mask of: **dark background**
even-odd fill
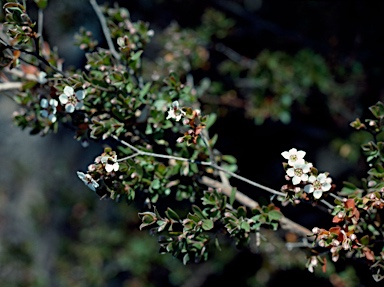
[[[165,1],[146,0],[142,1],[116,1],[129,9],[132,19],[147,21],[156,32],[164,29],[174,20],[182,27],[191,28],[200,25],[200,18],[205,8],[215,8],[236,21],[235,28],[228,38],[221,40],[224,44],[247,58],[255,58],[262,50],[283,51],[293,54],[306,47],[323,56],[331,68],[341,61],[355,61],[362,64],[365,77],[361,94],[353,98],[351,113],[345,119],[335,119],[330,114],[327,97],[316,93],[308,95],[306,113],[294,105],[292,109],[292,122],[288,124],[267,120],[260,127],[244,117],[244,109],[229,107],[224,117],[220,117],[210,132],[219,134],[218,149],[222,152],[234,155],[238,160],[239,171],[241,175],[278,190],[283,183],[284,172],[281,167],[281,152],[296,147],[307,151],[307,158],[321,170],[328,170],[339,187],[345,179],[364,177],[366,166],[363,160],[350,161],[341,157],[331,145],[332,140],[339,138],[348,140],[353,131],[347,124],[356,118],[370,115],[367,108],[383,98],[384,36],[384,2],[380,1],[215,1]],[[186,272],[184,286],[232,286],[280,286],[283,282],[298,286],[339,286],[335,277],[325,278],[318,274],[312,274],[293,265],[266,269],[270,273],[264,282],[255,275],[268,260],[261,254],[255,254],[246,250],[229,251],[225,260],[218,255],[207,266],[171,266],[158,260],[154,263],[142,263],[153,266],[146,280],[123,269],[106,277],[100,285],[91,284],[88,275],[75,277],[70,262],[78,262],[79,270],[86,270],[85,265],[94,263],[80,260],[88,257],[79,251],[72,259],[66,257],[66,252],[74,252],[71,246],[82,243],[81,230],[105,224],[107,231],[120,228],[132,229],[122,237],[137,233],[138,223],[135,217],[129,224],[124,217],[129,207],[119,207],[116,212],[114,203],[102,201],[88,192],[75,176],[75,170],[84,170],[102,146],[93,143],[87,150],[71,139],[70,130],[41,139],[19,131],[11,125],[12,104],[0,96],[2,136],[0,146],[6,164],[1,166],[0,234],[4,234],[4,246],[0,251],[2,266],[11,266],[9,273],[0,273],[1,277],[12,286],[66,286],[69,277],[73,276],[72,286],[178,286],[169,279],[172,272]],[[73,45],[73,34],[81,25],[91,29],[104,45],[97,18],[87,1],[66,1],[50,0],[45,15],[44,38],[57,47],[67,66],[81,66],[84,62],[83,53]],[[326,223],[329,218],[307,206],[297,209],[285,207],[285,215],[308,227]],[[335,274],[353,267],[359,280],[353,286],[376,286],[365,266],[358,262],[336,264]],[[232,184],[250,196],[263,193],[233,179]],[[103,265],[98,265],[101,273],[114,257],[109,251],[101,254]],[[213,70],[195,72],[200,76],[217,77]],[[6,248],[10,245],[20,253],[6,257]],[[137,238],[144,237],[155,246],[155,239],[143,231]],[[211,50],[212,65],[221,57]],[[100,235],[102,249],[110,243]],[[24,266],[23,255],[31,263]],[[23,270],[24,277],[17,273],[16,269]],[[26,275],[26,285],[20,283]],[[176,260],[169,257],[161,260]]]

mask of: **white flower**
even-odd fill
[[[42,98],[40,102],[40,106],[44,109],[42,110],[40,110],[40,115],[45,118],[48,118],[52,123],[56,122],[57,119],[55,113],[56,115],[57,110],[56,108],[58,105],[58,101],[54,99],[50,99],[49,102],[46,98]]]
[[[292,182],[294,185],[298,185],[302,180],[304,182],[308,180],[308,173],[309,173],[312,166],[312,165],[313,164],[304,162],[299,161],[301,162],[295,163],[293,167],[288,169],[287,172],[286,172],[288,176],[292,178]]]
[[[303,150],[298,151],[297,149],[293,148],[288,151],[285,151],[281,153],[281,154],[284,158],[288,160],[288,164],[291,166],[292,166],[296,163],[302,162],[305,160],[303,159],[306,153],[307,152],[301,151]]]
[[[118,171],[119,169],[119,165],[117,161],[117,156],[112,157],[108,156],[103,156],[101,159],[101,163],[105,164],[105,168],[107,172]]]
[[[331,189],[331,185],[332,179],[328,177],[325,173],[320,173],[317,177],[313,175],[311,175],[307,180],[311,183],[304,187],[304,191],[308,193],[313,193],[313,195],[317,200],[321,197],[323,192],[328,191]]]
[[[73,88],[67,85],[64,89],[63,94],[59,95],[60,104],[65,105],[65,109],[67,113],[72,113],[76,110],[74,109],[79,109],[83,106],[82,101],[85,97],[85,92],[84,90],[80,90],[75,93]]]
[[[179,121],[183,115],[187,114],[179,108],[179,104],[178,101],[174,101],[169,109],[167,118],[165,119],[169,119],[172,118],[176,120],[177,121]]]
[[[97,189],[99,186],[99,184],[88,174],[86,174],[82,172],[77,171],[77,174],[78,176],[91,190],[96,191],[96,187]]]

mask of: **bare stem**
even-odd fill
[[[39,51],[30,51],[23,49],[19,48],[19,49],[7,44],[7,42],[0,38],[1,41],[5,47],[13,51],[19,51],[23,53],[31,55],[38,59],[40,62],[54,70],[56,72],[64,76],[66,75],[63,72],[52,65],[43,57],[37,52]]]
[[[276,195],[284,196],[285,198],[286,194],[282,192],[280,192],[275,190],[255,182],[227,170],[221,167],[214,163],[210,162],[205,162],[193,160],[186,158],[179,157],[168,155],[154,153],[143,151],[135,147],[129,143],[125,141],[120,139],[116,136],[112,135],[113,138],[131,149],[137,153],[136,155],[142,155],[151,156],[159,158],[170,159],[181,161],[189,162],[212,167],[213,168],[226,173],[233,177],[245,182],[256,187],[264,190]]]
[[[22,87],[22,83],[20,82],[6,82],[4,83],[0,83],[0,91],[4,91],[11,90],[20,89]]]
[[[330,193],[330,197],[331,196],[336,199],[342,202],[343,200],[343,198],[336,195],[332,193]]]
[[[97,0],[89,0],[89,1],[93,8],[99,20],[102,27],[103,32],[107,42],[109,49],[114,57],[118,60],[120,59],[120,56],[116,50],[114,46],[106,20],[99,6],[96,1]]]
[[[320,202],[327,206],[330,210],[333,210],[334,208],[334,206],[326,201],[327,200],[321,199]]]

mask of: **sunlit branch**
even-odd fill
[[[282,229],[292,232],[296,234],[307,238],[312,232],[308,229],[283,216],[280,220],[280,225]],[[202,183],[208,186],[219,189],[225,194],[230,197],[232,193],[232,186],[224,185],[220,182],[212,179],[206,176],[203,176],[200,181]],[[255,201],[239,191],[236,191],[235,196],[236,201],[245,206],[252,209],[259,207],[259,204]]]
[[[20,82],[7,82],[3,83],[0,83],[0,91],[12,90],[19,89],[22,87],[22,83]]]
[[[226,173],[231,176],[247,183],[256,187],[277,195],[284,196],[285,198],[286,194],[282,192],[280,192],[275,190],[255,182],[229,171],[224,168],[221,167],[216,164],[211,162],[207,162],[197,161],[185,158],[168,155],[154,153],[143,151],[137,148],[125,141],[120,139],[116,136],[112,135],[113,138],[126,146],[130,148],[138,154],[142,155],[151,156],[159,158],[171,159],[181,161],[189,162],[207,166],[211,166],[213,168]]]

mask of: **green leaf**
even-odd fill
[[[201,217],[200,217],[195,214],[193,214],[189,213],[187,216],[187,218],[192,220],[196,223],[198,223],[201,219]]]
[[[207,117],[206,124],[206,128],[208,129],[216,122],[217,116],[216,114],[212,113]]]
[[[213,229],[214,225],[213,221],[209,219],[203,219],[202,222],[202,228],[207,231]]]
[[[268,217],[269,221],[279,221],[282,217],[283,216],[281,212],[277,210],[272,210],[268,213]]]
[[[369,243],[369,237],[370,236],[366,235],[364,236],[360,239],[360,243],[363,245],[368,245]]]
[[[149,82],[141,89],[143,90],[141,90],[139,95],[140,99],[143,99],[145,95],[147,95],[151,86],[151,83]]]
[[[152,181],[151,186],[153,189],[159,189],[161,186],[161,184],[159,179],[156,178]]]
[[[250,226],[248,222],[244,221],[242,223],[241,221],[240,228],[242,229],[246,232],[250,232],[251,227]]]
[[[243,206],[239,206],[237,210],[238,217],[241,218],[239,217],[243,217],[245,218],[247,214],[246,208]]]
[[[369,109],[376,118],[378,118],[378,119],[383,117],[384,115],[384,107],[383,103],[379,101],[380,102],[378,102],[374,105],[370,107],[369,108]]]
[[[185,265],[190,261],[190,257],[188,253],[184,255],[183,260],[183,264]]]
[[[230,205],[233,205],[234,202],[236,197],[236,190],[237,192],[236,188],[232,188],[230,198]]]
[[[200,208],[200,207],[196,205],[192,205],[192,210],[195,214],[196,215],[201,219],[203,218],[207,218],[206,217],[203,212]]]
[[[131,55],[131,59],[134,61],[138,60],[143,52],[143,50],[139,50],[141,51],[138,51],[134,53]]]
[[[179,221],[180,219],[178,215],[175,211],[168,207],[166,211],[165,210],[165,214],[167,215],[167,217],[175,221]]]
[[[236,164],[237,160],[234,156],[230,155],[224,155],[223,154],[222,159],[225,161],[230,164]]]

